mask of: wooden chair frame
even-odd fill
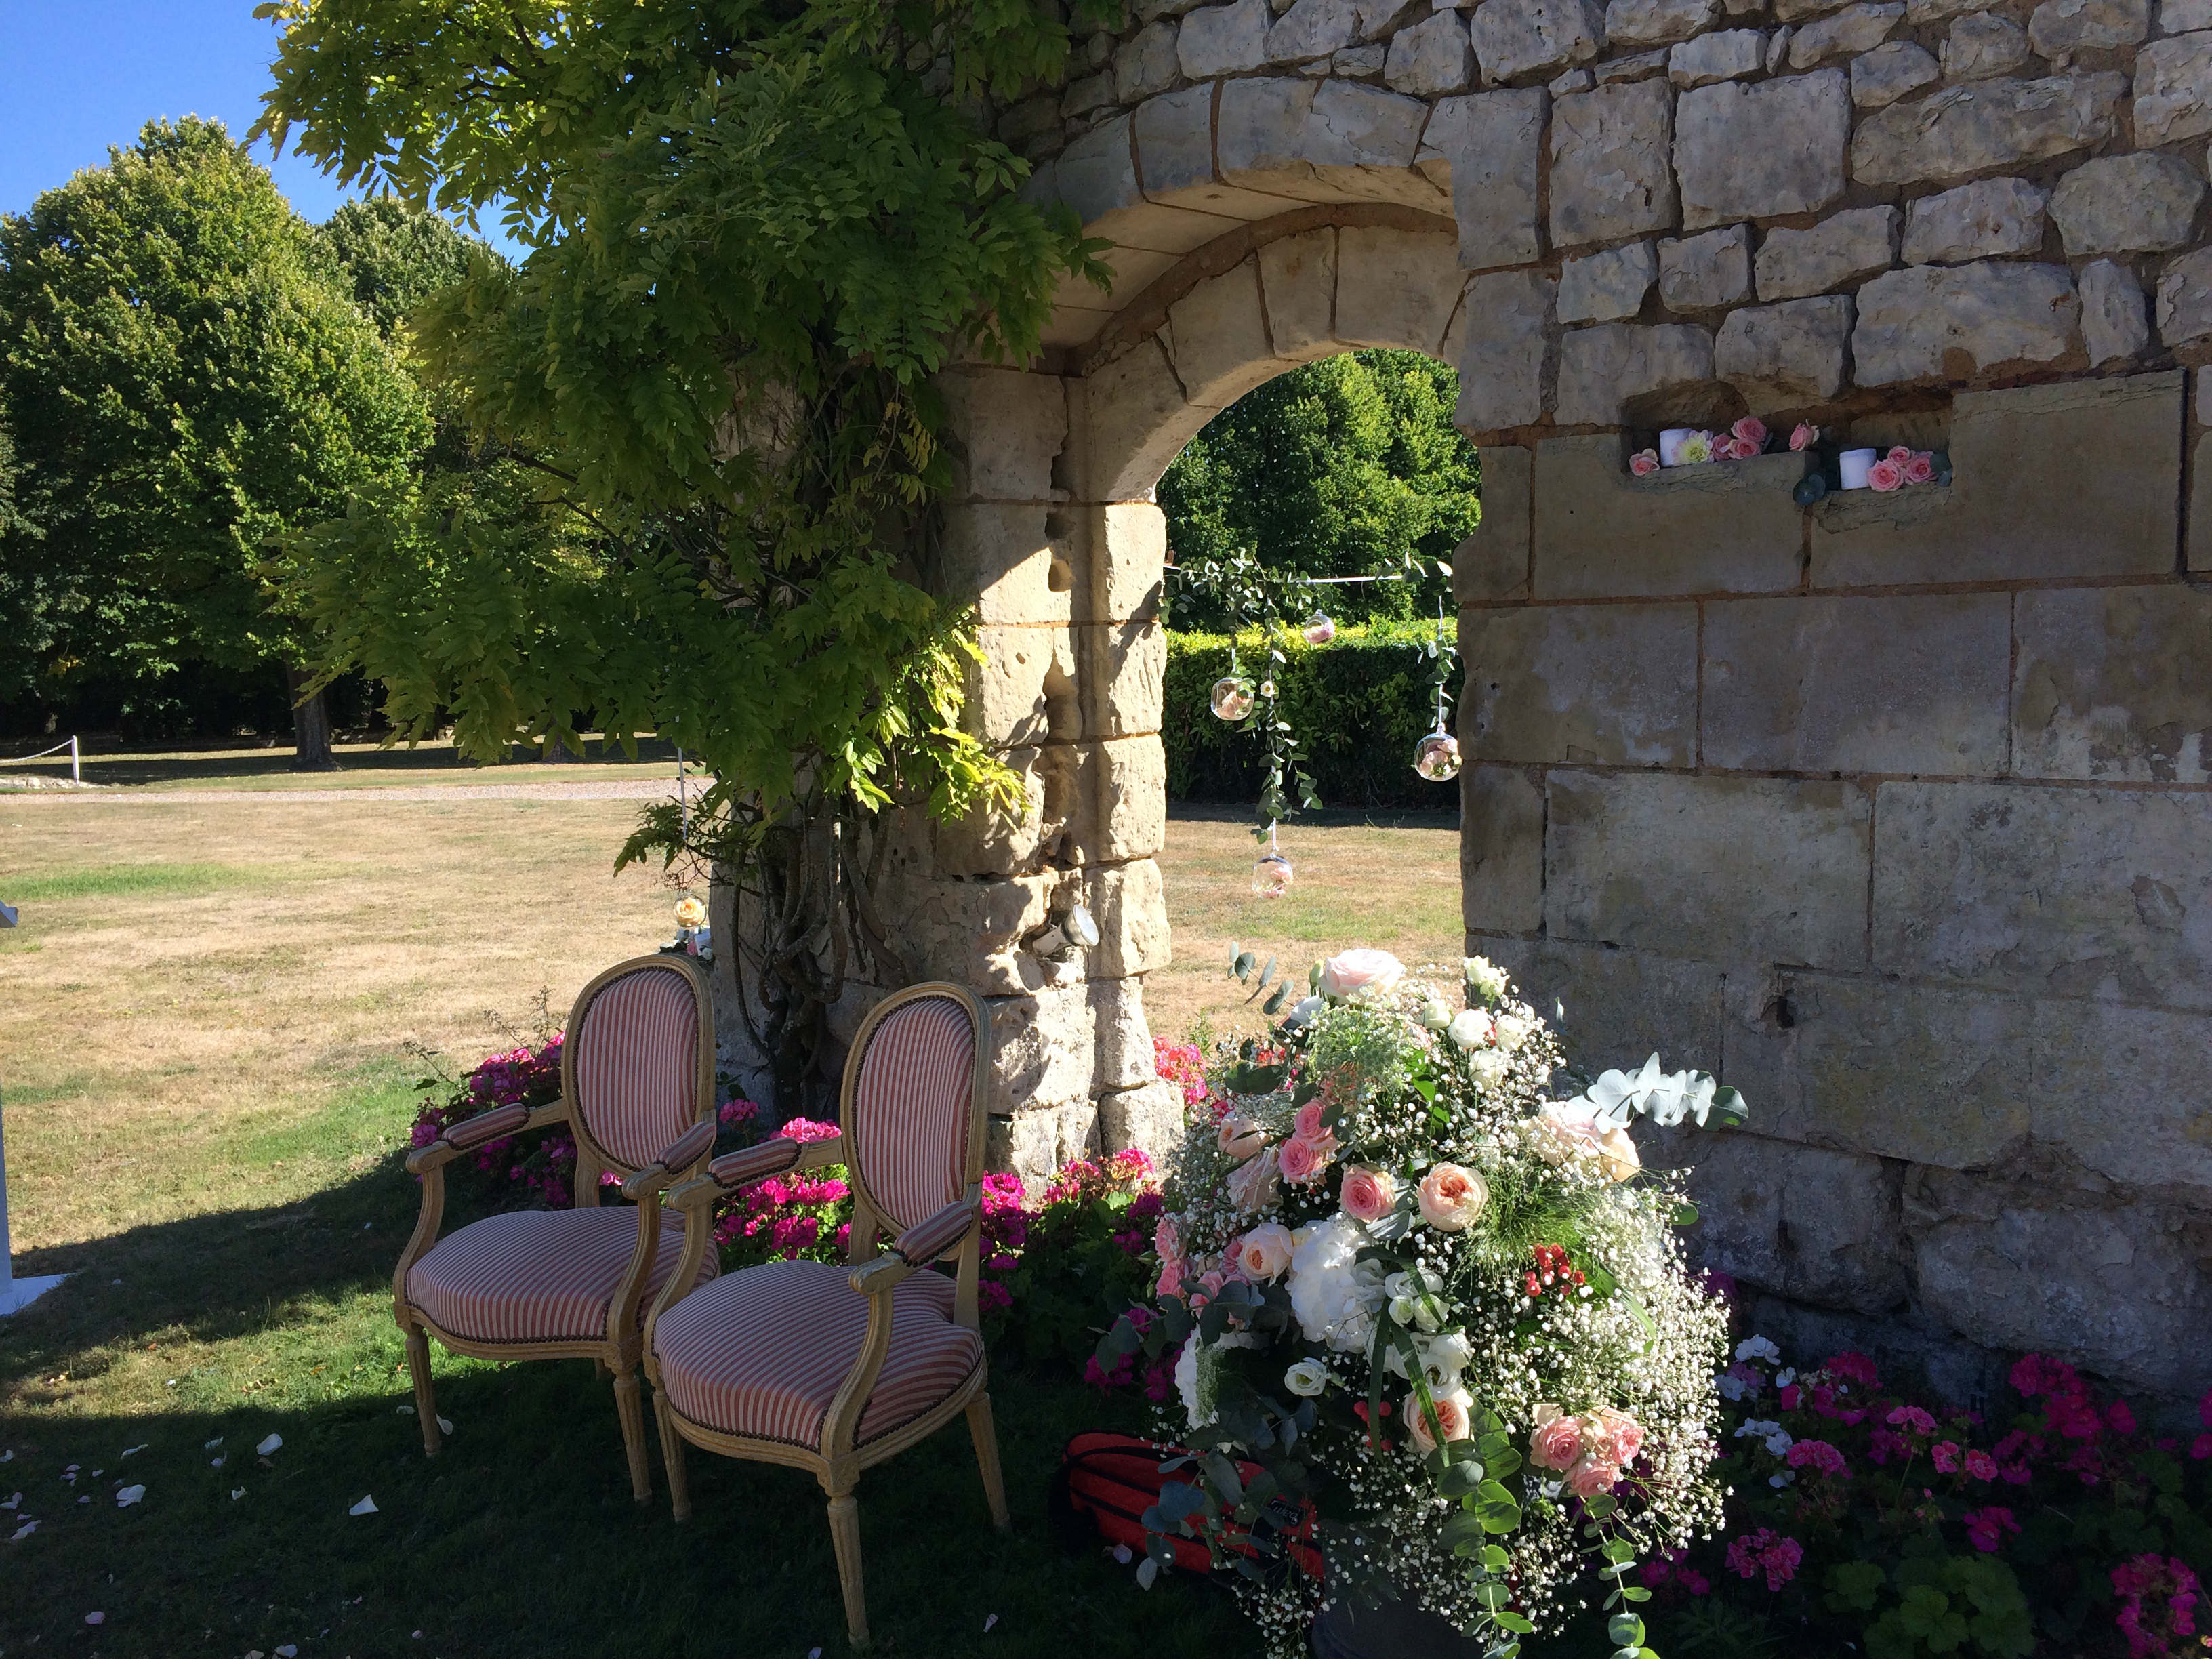
[[[663,1161],[633,1169],[598,1142],[576,1104],[575,1057],[584,1019],[595,998],[613,981],[644,969],[672,969],[682,975],[691,991],[698,1019],[695,1088],[699,1104],[693,1128],[662,1155],[677,1152],[701,1125],[714,1126],[715,1042],[708,982],[698,965],[687,956],[666,953],[630,958],[600,973],[582,989],[572,1007],[563,1045],[561,1101],[531,1110],[521,1121],[493,1127],[486,1120],[511,1117],[520,1108],[497,1108],[453,1125],[442,1138],[410,1153],[405,1168],[422,1180],[422,1204],[417,1223],[399,1259],[393,1278],[395,1317],[404,1334],[426,1457],[437,1455],[442,1445],[428,1352],[430,1336],[454,1352],[499,1361],[590,1358],[612,1382],[635,1502],[650,1498],[649,1468],[637,1371],[644,1342],[636,1315],[658,1250],[664,1212],[658,1195],[678,1179],[698,1177],[713,1157],[713,1133],[707,1134],[703,1151],[671,1168]],[[441,1328],[408,1298],[409,1272],[439,1238],[446,1196],[444,1166],[459,1155],[501,1134],[535,1131],[559,1123],[568,1124],[578,1148],[572,1199],[577,1208],[601,1206],[601,1175],[611,1169],[623,1175],[623,1196],[638,1206],[638,1237],[631,1262],[611,1304],[603,1335],[589,1340],[501,1343],[469,1339]],[[696,1273],[701,1264],[687,1254],[684,1270]]]
[[[811,1143],[769,1143],[794,1149],[788,1158],[765,1168],[757,1157],[726,1182],[712,1171],[675,1188],[668,1200],[686,1218],[685,1254],[647,1315],[644,1355],[678,1522],[691,1514],[684,1461],[686,1443],[731,1457],[799,1467],[813,1473],[824,1490],[851,1641],[859,1648],[869,1642],[856,1498],[853,1495],[861,1473],[927,1438],[960,1414],[967,1419],[994,1526],[1002,1532],[1010,1527],[988,1386],[988,1353],[968,1382],[929,1412],[863,1445],[856,1443],[859,1425],[890,1346],[894,1287],[907,1277],[950,1256],[957,1264],[953,1318],[968,1330],[979,1330],[977,1303],[986,1108],[993,1059],[989,1015],[971,991],[946,982],[930,982],[901,990],[872,1010],[854,1039],[841,1089],[839,1137]],[[712,1239],[713,1204],[732,1188],[769,1176],[840,1163],[847,1165],[854,1206],[848,1250],[850,1289],[868,1297],[868,1323],[859,1355],[829,1407],[818,1444],[811,1447],[730,1433],[690,1419],[672,1405],[663,1385],[654,1341],[659,1319],[688,1293]],[[949,997],[967,1012],[975,1038],[969,1106],[964,1198],[903,1232],[911,1235],[951,1224],[952,1211],[967,1211],[967,1224],[944,1247],[911,1260],[899,1253],[896,1236],[887,1253],[878,1255],[877,1237],[894,1231],[842,1147],[851,1121],[854,1091],[871,1042],[885,1018],[914,1001]],[[745,1153],[718,1162],[736,1165]]]

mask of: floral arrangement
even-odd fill
[[[1646,477],[1666,466],[1753,459],[1781,447],[1780,436],[1755,416],[1746,416],[1735,422],[1727,433],[1718,434],[1705,430],[1690,431],[1678,444],[1673,459],[1665,459],[1656,448],[1647,448],[1632,456],[1629,465],[1632,475]],[[1820,440],[1820,428],[1801,422],[1789,436],[1786,447],[1792,452],[1803,452]]]
[[[1728,1310],[1686,1270],[1673,1229],[1694,1217],[1676,1176],[1646,1173],[1626,1126],[1637,1115],[1720,1126],[1744,1117],[1741,1099],[1700,1073],[1606,1073],[1574,1099],[1550,1099],[1563,1059],[1557,1042],[1498,968],[1478,957],[1462,963],[1464,1007],[1380,951],[1350,950],[1315,968],[1307,995],[1263,1044],[1248,1042],[1191,1126],[1170,1170],[1171,1207],[1155,1228],[1155,1306],[1122,1319],[1098,1346],[1102,1372],[1171,1364],[1176,1395],[1158,1431],[1192,1451],[1146,1518],[1154,1563],[1172,1565],[1171,1536],[1202,1537],[1241,1577],[1240,1594],[1279,1659],[1305,1652],[1308,1626],[1328,1595],[1389,1586],[1510,1656],[1523,1633],[1558,1629],[1601,1579],[1616,1646],[1643,1642],[1636,1562],[1686,1547],[1719,1523],[1723,1492],[1711,1471]],[[1274,1534],[1317,1523],[1328,1585],[1295,1568]]]
[[[410,1130],[410,1146],[427,1146],[459,1121],[499,1106],[518,1104],[534,1109],[560,1100],[562,1035],[557,1033],[486,1058],[456,1084],[439,1076],[420,1079],[416,1086],[426,1092]],[[448,1181],[459,1176],[488,1197],[553,1208],[569,1206],[577,1152],[574,1138],[563,1126],[543,1131],[495,1139],[465,1154],[448,1166]]]
[[[1869,469],[1868,487],[1877,492],[1891,492],[1906,485],[1934,483],[1938,472],[1933,451],[1914,451],[1902,445],[1893,447]]]
[[[1660,1600],[1655,1620],[1668,1634],[1697,1632],[1747,1651],[1811,1622],[1861,1632],[1868,1659],[1909,1659],[1939,1652],[1990,1659],[2021,1659],[2036,1650],[2161,1659],[2207,1651],[2201,1573],[2212,1568],[2212,1392],[2198,1403],[2203,1434],[2157,1433],[2122,1400],[2100,1397],[2071,1366],[2032,1353],[2014,1365],[2008,1380],[2021,1408],[2000,1420],[1942,1402],[1917,1401],[1886,1386],[1867,1355],[1844,1352],[1808,1370],[1785,1365],[1775,1343],[1755,1334],[1739,1343],[1718,1386],[1726,1403],[1720,1476],[1732,1486],[1733,1537],[1700,1563],[1686,1550],[1644,1563],[1641,1580]]]

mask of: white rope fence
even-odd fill
[[[82,782],[79,738],[73,734],[66,742],[33,755],[0,757],[0,765],[33,763],[58,754],[65,750],[69,755],[72,781]]]

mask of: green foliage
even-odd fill
[[[330,278],[375,325],[386,341],[398,334],[426,297],[461,282],[475,258],[497,258],[489,247],[464,235],[438,215],[412,210],[394,198],[380,197],[343,204],[314,233],[319,250],[327,262]]]
[[[1273,672],[1282,718],[1296,728],[1321,800],[1333,806],[1419,806],[1449,811],[1458,803],[1458,784],[1425,781],[1411,767],[1414,746],[1434,724],[1434,695],[1425,646],[1434,637],[1435,623],[1414,621],[1342,629],[1326,647],[1310,647],[1295,635],[1275,636],[1285,659]],[[1162,716],[1170,796],[1178,799],[1251,801],[1261,786],[1263,759],[1257,748],[1211,714],[1206,702],[1210,686],[1230,670],[1230,641],[1220,635],[1170,633]],[[1253,654],[1261,641],[1247,635],[1241,649]]]
[[[2037,1645],[2029,1607],[2011,1566],[1992,1556],[1906,1557],[1893,1574],[1899,1598],[1865,1628],[1868,1659],[1915,1659],[1953,1654],[1989,1656],[1992,1659],[2026,1659]],[[1831,1571],[1831,1603],[1839,1608],[1868,1611],[1875,1605],[1874,1590],[1887,1575],[1866,1564],[1853,1564]]]
[[[215,123],[149,123],[135,145],[39,198],[28,215],[0,217],[0,399],[15,436],[17,504],[40,530],[37,539],[9,533],[8,576],[0,582],[0,635],[21,647],[0,654],[0,698],[59,690],[96,675],[148,687],[194,662],[239,671],[304,659],[305,632],[270,585],[270,562],[285,535],[345,512],[350,496],[399,476],[429,433],[422,395],[372,326],[325,282],[308,232],[260,167]]]
[[[1255,389],[1210,422],[1169,467],[1158,491],[1176,562],[1191,567],[1249,550],[1267,572],[1324,575],[1369,574],[1414,556],[1431,562],[1422,581],[1364,584],[1324,589],[1327,610],[1340,622],[1424,616],[1446,592],[1432,561],[1446,559],[1479,521],[1480,471],[1474,449],[1450,424],[1458,379],[1453,368],[1414,352],[1377,349],[1304,365]],[[1179,589],[1170,597],[1176,627],[1219,631],[1231,620],[1218,599]]]
[[[1156,1265],[1149,1254],[1152,1229],[1162,1206],[1157,1193],[1143,1190],[1144,1168],[1126,1152],[1100,1164],[1078,1159],[1062,1169],[1036,1210],[1020,1217],[1018,1228],[1002,1218],[994,1228],[987,1222],[987,1255],[995,1230],[1002,1253],[1018,1243],[1018,1253],[1000,1279],[1012,1303],[1001,1308],[995,1295],[986,1299],[998,1311],[987,1313],[986,1333],[994,1355],[1004,1353],[1033,1367],[1085,1367],[1103,1331],[1146,1296]]]

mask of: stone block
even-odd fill
[[[1692,230],[1736,220],[1822,211],[1839,199],[1844,188],[1844,158],[1850,131],[1851,104],[1848,76],[1839,70],[1752,83],[1731,82],[1685,92],[1677,112],[1673,166],[1680,181],[1684,225]]]
[[[947,980],[991,996],[1035,993],[1045,988],[1047,968],[1036,957],[1021,949],[1022,939],[1047,926],[1049,906],[1060,878],[1056,872],[999,878],[939,880],[914,884],[901,896],[911,899],[910,908],[894,922],[899,946],[908,964],[923,978]]]
[[[1862,0],[1829,16],[1805,25],[1795,32],[1789,45],[1789,63],[1793,70],[1804,71],[1838,56],[1850,56],[1869,52],[1883,42],[1905,14],[1904,0]]]
[[[1888,269],[1895,263],[1902,216],[1894,206],[1846,210],[1806,230],[1776,228],[1767,232],[1754,261],[1758,290],[1761,300],[1772,301],[1819,295]]]
[[[1020,806],[1011,812],[979,807],[957,820],[936,824],[933,864],[935,873],[941,877],[1002,876],[1037,872],[1038,864],[1049,859],[1074,823],[1075,750],[1066,745],[1028,746],[1006,751],[1000,757],[1018,777],[1024,794]]]
[[[1084,382],[1092,475],[1090,486],[1109,502],[1143,499],[1210,411],[1189,404],[1158,336],[1143,340],[1129,352],[1091,372]]]
[[[1550,320],[1556,280],[1534,270],[1521,270],[1475,276],[1468,283],[1464,307],[1465,334],[1460,364],[1460,390],[1454,416],[1455,424],[1469,434],[1504,429],[1533,423],[1541,417],[1546,343],[1543,333]]]
[[[1485,445],[1481,450],[1482,493],[1480,518],[1474,531],[1454,550],[1451,558],[1455,603],[1461,605],[1526,599],[1528,595],[1530,541],[1530,499],[1534,456],[1526,447]]]
[[[1466,21],[1456,10],[1444,10],[1402,30],[1389,41],[1383,72],[1385,83],[1395,91],[1419,98],[1463,92],[1474,81],[1475,64]]]
[[[2212,0],[2160,0],[2159,10],[2159,33],[2170,36],[2212,27]]]
[[[1460,263],[1468,270],[1482,270],[1533,262],[1540,254],[1538,230],[1538,177],[1540,142],[1549,101],[1541,88],[1486,93],[1439,100],[1424,140],[1448,160],[1450,168],[1453,210],[1460,234]]]
[[[968,367],[947,371],[936,382],[945,403],[955,459],[955,498],[1043,502],[1054,499],[1051,470],[1068,433],[1067,385],[1058,377],[982,367]]]
[[[1085,227],[1117,222],[1109,216],[1119,214],[1128,218],[1143,203],[1130,151],[1129,118],[1123,117],[1106,121],[1071,142],[1048,169],[1040,169],[1032,176],[1030,191],[1048,199],[1055,197],[1073,209]]]
[[[1159,616],[1166,544],[1165,517],[1156,505],[1138,500],[1085,508],[1090,544],[1090,570],[1087,581],[1079,587],[1075,620],[1084,623],[1152,622]]]
[[[2051,194],[2050,210],[2069,256],[2171,251],[2188,245],[2206,184],[2198,173],[2170,154],[2140,153],[2094,159],[2065,174]]]
[[[1509,768],[1474,765],[1463,769],[1461,779],[1462,814],[1461,865],[1463,922],[1468,933],[1534,933],[1543,923],[1545,807],[1542,788],[1526,774]]]
[[[1174,1085],[1158,1079],[1139,1087],[1102,1093],[1096,1103],[1103,1150],[1109,1154],[1133,1148],[1145,1152],[1157,1168],[1164,1169],[1169,1158],[1182,1144],[1185,1128],[1184,1108],[1179,1091]]]
[[[1079,664],[1085,736],[1102,738],[1121,738],[1157,733],[1161,730],[1162,692],[1166,657],[1165,634],[1155,620],[1081,625],[1073,631]]]
[[[1779,961],[1818,967],[1855,968],[1863,963],[1871,795],[1856,786],[1836,782],[1636,773],[1600,775],[1554,771],[1548,775],[1544,921],[1548,936],[1718,961]]]
[[[1796,1300],[1870,1315],[1890,1311],[1904,1300],[1910,1289],[1897,1225],[1899,1177],[1874,1158],[1821,1151],[1737,1130],[1725,1133],[1681,1133],[1669,1139],[1666,1157],[1690,1166],[1689,1191],[1700,1218],[1686,1240],[1705,1268]]]
[[[2012,770],[2019,776],[2132,783],[2212,784],[2212,593],[2176,584],[2022,592],[2016,598]]]
[[[1828,295],[1730,311],[1716,339],[1715,373],[1742,392],[1752,413],[1761,415],[1825,401],[1839,392],[1845,380],[1845,356],[1852,331],[1853,302],[1849,295]]]
[[[1713,378],[1712,336],[1699,325],[1608,324],[1570,331],[1562,338],[1555,416],[1562,425],[1613,425],[1625,422],[1630,400],[1709,381]]]
[[[1053,545],[1047,531],[1048,508],[1042,505],[979,503],[947,507],[931,587],[955,604],[976,601],[979,621],[993,623],[1065,623],[1071,619],[1073,578],[1070,564]]]
[[[1662,303],[1674,312],[1689,312],[1738,304],[1751,295],[1751,264],[1749,228],[1738,225],[1692,237],[1661,240],[1658,248],[1658,283]]]
[[[2212,1052],[2212,1018],[2202,1014],[2070,1001],[2038,1004],[2029,1061],[2034,1087],[2023,1093],[2038,1145],[2062,1150],[2097,1177],[2144,1188],[2189,1187],[2198,1200],[2212,1188],[2212,1117],[2208,1117],[2203,1085],[2204,1057]]]
[[[1756,74],[1763,66],[1766,37],[1757,29],[1733,29],[1702,35],[1674,46],[1669,52],[1668,71],[1670,82],[1679,88],[1691,88]]]
[[[1267,61],[1272,64],[1297,64],[1327,58],[1338,51],[1352,45],[1358,38],[1361,22],[1359,0],[1297,0],[1270,29],[1266,45]]]
[[[2030,15],[2028,32],[2037,54],[2054,59],[2085,50],[2106,50],[2136,46],[2147,39],[2149,32],[2149,0],[2043,0]]]
[[[1429,106],[1387,90],[1352,82],[1277,76],[1237,79],[1222,84],[1218,108],[1216,150],[1220,176],[1227,183],[1311,202],[1386,201],[1443,212],[1445,194],[1413,168]]]
[[[1133,120],[1144,190],[1155,199],[1167,195],[1195,206],[1205,206],[1204,197],[1218,188],[1225,192],[1232,187],[1214,185],[1212,152],[1212,87],[1205,84],[1153,96],[1138,106]]]
[[[2131,269],[2109,259],[2100,259],[2083,268],[2077,277],[2082,307],[2081,324],[2085,347],[2093,367],[2136,356],[2149,344],[2150,332],[2145,295]]]
[[[1116,866],[1106,866],[1087,872],[1088,905],[1101,933],[1101,944],[1088,954],[1092,979],[1121,979],[1169,965],[1171,959],[1170,927],[1158,866],[1149,858]]]
[[[1986,9],[1990,0],[1908,0],[1907,23],[1917,29],[1965,14]]]
[[[1258,70],[1268,62],[1267,48],[1271,19],[1267,0],[1236,0],[1232,4],[1200,8],[1183,17],[1176,43],[1178,64],[1183,79],[1196,81]]]
[[[1911,92],[1942,77],[1942,72],[1935,57],[1911,40],[1890,41],[1852,59],[1849,68],[1852,102],[1861,110],[1884,108]]]
[[[1022,746],[1052,740],[1072,741],[1079,734],[1080,717],[1074,678],[1075,665],[1071,639],[1066,629],[1004,627],[985,624],[978,629],[978,641],[987,660],[967,666],[962,726],[988,746]]]
[[[1723,1073],[1725,972],[1717,965],[1644,951],[1611,949],[1543,939],[1517,939],[1471,933],[1467,952],[1485,955],[1507,971],[1523,999],[1553,1024],[1573,1062],[1595,1072],[1611,1067],[1633,1068],[1656,1051],[1670,1069],[1694,1068]]]
[[[2212,830],[2212,796],[1972,784],[1905,783],[1883,786],[1874,890],[1874,952],[1881,969],[2054,994],[2212,1010],[2212,862],[2204,854]]]
[[[1851,142],[1851,178],[1862,185],[1888,185],[1960,179],[2090,149],[2115,137],[2117,100],[2127,92],[2127,77],[2113,73],[2077,73],[2032,81],[2001,77],[1945,89],[1922,101],[1876,112],[1862,120]],[[2136,106],[2138,134],[2142,129],[2140,85]]]
[[[1657,264],[1650,241],[1637,241],[1583,257],[1565,258],[1562,264],[1557,302],[1558,318],[1563,323],[1615,320],[1636,316],[1657,276]]]
[[[1557,763],[1690,767],[1696,760],[1698,614],[1694,605],[1557,605],[1462,611],[1459,647],[1468,669],[1459,717],[1463,753],[1468,759],[1530,764]]]
[[[1334,76],[1367,79],[1381,77],[1388,62],[1388,45],[1379,42],[1364,46],[1340,49],[1328,61],[1326,73]],[[1301,69],[1301,73],[1311,75],[1322,72],[1318,65],[1309,64]]]
[[[1860,494],[1832,501],[1813,514],[1811,581],[1819,587],[2168,574],[2179,538],[2182,376],[2172,373],[1956,396],[1948,447],[1956,477],[1949,489],[1902,490],[1885,498]],[[2053,454],[2071,458],[2063,469],[2048,465]]]
[[[2010,75],[2027,63],[2032,52],[2027,32],[2001,13],[1976,13],[1956,20],[1942,45],[1942,73],[1954,82],[1966,82]]]
[[[1590,70],[1577,68],[1563,71],[1547,84],[1546,89],[1554,97],[1589,90],[1595,79]]]
[[[2125,1200],[2104,1204],[2026,1183],[1990,1182],[1930,1171],[1908,1181],[1905,1199],[1917,1286],[1925,1312],[1973,1340],[2000,1350],[2035,1351],[2087,1369],[2124,1387],[2193,1398],[2212,1382],[2212,1350],[2201,1339],[2212,1318],[2212,1282],[2179,1219]]]
[[[1615,436],[1551,440],[1537,447],[1533,579],[1536,596],[1546,600],[1788,591],[1798,586],[1802,515],[1790,496],[1790,480],[1803,474],[1804,457],[1780,454],[1737,464],[1675,469],[1645,480],[1627,474],[1622,441]]]
[[[1000,117],[994,131],[1001,142],[1018,148],[1048,133],[1058,137],[1061,125],[1059,97],[1048,92],[1013,106]]]
[[[1605,34],[1608,48],[1614,51],[1661,46],[1684,40],[1713,26],[1722,17],[1721,0],[1609,0],[1605,15]]]
[[[1151,859],[1164,848],[1166,802],[1166,769],[1163,743],[1157,734],[1104,743],[1098,746],[1092,775],[1097,791],[1097,841],[1088,851],[1096,861],[1109,865],[1121,861]],[[1159,919],[1161,941],[1164,945],[1164,911]]]
[[[1166,336],[1176,374],[1190,404],[1206,408],[1221,409],[1291,365],[1274,357],[1261,305],[1257,261],[1249,258],[1225,273],[1200,282],[1170,308]]]
[[[1549,135],[1549,222],[1552,243],[1558,247],[1577,246],[1673,228],[1679,213],[1674,183],[1667,162],[1672,126],[1670,88],[1662,81],[1597,87],[1554,101]],[[1486,0],[1486,11],[1504,0]]]
[[[1096,1104],[1088,1100],[1051,1105],[1026,1105],[1009,1116],[994,1115],[987,1121],[986,1164],[993,1170],[1018,1175],[1031,1190],[1049,1183],[1059,1169],[1073,1158],[1097,1155],[1100,1148],[1098,1115]]]
[[[1091,981],[1087,989],[1096,1044],[1095,1084],[1101,1089],[1124,1090],[1139,1088],[1158,1080],[1153,1043],[1144,1006],[1143,982],[1139,978]]]
[[[1060,112],[1063,118],[1072,120],[1093,111],[1114,105],[1116,96],[1114,74],[1109,69],[1078,79],[1070,84],[1060,102]]]
[[[2026,1147],[2033,1109],[2027,1057],[2039,1022],[2038,1004],[2025,997],[1820,974],[1784,973],[1756,1028],[1740,1019],[1730,1027],[1728,1080],[1755,1102],[1753,1120],[1761,1130],[1808,1145],[1956,1170],[1989,1167],[2017,1157]]]
[[[1472,41],[1486,84],[1494,85],[1526,76],[1589,61],[1604,48],[1604,14],[1592,0],[1486,0],[1474,11],[1471,21]]]
[[[1705,764],[1738,770],[1994,775],[2006,768],[2011,640],[2009,598],[2002,593],[1859,598],[1805,596],[1713,603],[1705,608],[1702,741]]]
[[[2152,42],[2136,55],[2134,119],[2137,144],[2147,149],[2212,132],[2212,32],[2196,32]]]
[[[1338,231],[1334,333],[1346,346],[1410,349],[1436,356],[1466,281],[1457,262],[1455,240],[1448,233],[1347,225]]]
[[[1116,48],[1112,60],[1117,100],[1124,104],[1135,104],[1172,88],[1179,74],[1179,58],[1176,48],[1177,24],[1164,18],[1147,26]]]
[[[2157,329],[2160,342],[2169,347],[2182,346],[2212,334],[2212,249],[2199,249],[2170,261],[2160,276],[2157,293]]]
[[[1910,203],[1901,254],[1905,264],[1954,263],[2037,252],[2044,240],[2047,193],[2024,179],[2004,178],[1980,180]]]
[[[2018,368],[2056,362],[2080,346],[2079,301],[2069,271],[2063,265],[1988,262],[1953,267],[1923,266],[1886,273],[1859,289],[1852,349],[1856,380],[1863,386],[1967,378],[2008,367]]]
[[[1274,353],[1282,359],[1301,362],[1334,354],[1342,349],[1333,331],[1337,281],[1338,233],[1332,227],[1275,240],[1261,246],[1256,255]]]

